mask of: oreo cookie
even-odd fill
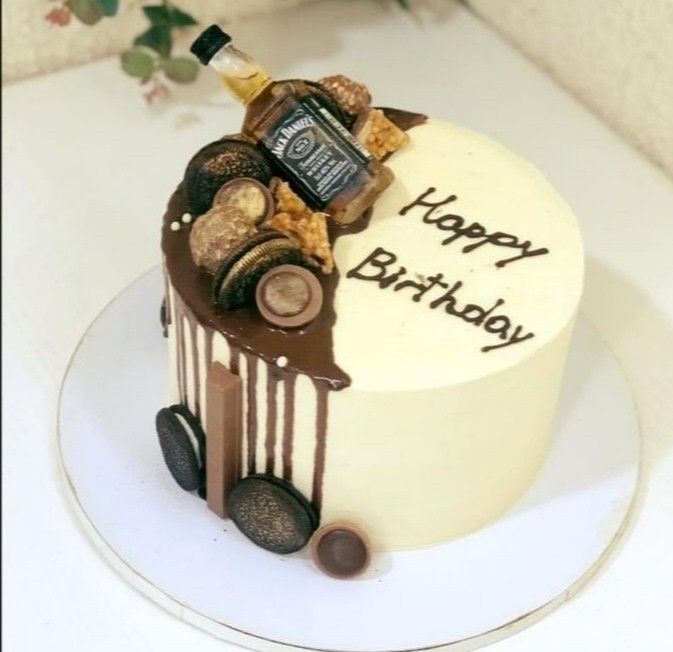
[[[235,485],[229,496],[227,508],[230,517],[242,533],[255,544],[264,549],[279,554],[288,554],[299,550],[307,544],[318,525],[318,518],[316,512],[304,496],[288,482],[268,474],[255,474],[246,477]]]
[[[264,274],[274,267],[286,264],[301,265],[305,262],[302,252],[289,238],[276,231],[263,231],[251,236],[228,254],[215,275],[213,286],[213,296],[218,305],[225,310],[232,310],[243,306],[254,301],[254,293],[258,282]]]
[[[176,404],[158,411],[155,421],[157,433],[165,462],[171,474],[179,486],[186,491],[193,491],[201,488],[205,482],[205,467],[206,441],[205,434],[197,418],[184,405]]]
[[[253,144],[234,136],[215,141],[205,146],[194,155],[187,166],[184,177],[184,189],[189,209],[193,216],[197,217],[207,212],[212,206],[215,195],[224,184],[234,179],[242,177],[254,178],[265,186],[272,180],[272,170],[270,164],[258,148]]]

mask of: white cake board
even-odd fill
[[[561,397],[552,451],[537,481],[518,504],[497,523],[470,536],[429,549],[378,555],[365,578],[349,582],[328,579],[315,569],[304,551],[289,557],[273,555],[251,545],[232,525],[209,512],[202,500],[179,489],[164,466],[154,428],[154,415],[165,403],[168,361],[158,317],[163,285],[158,267],[139,279],[107,306],[83,337],[64,380],[60,403],[59,432],[62,461],[75,509],[97,549],[134,587],[180,618],[222,638],[257,650],[308,649],[368,652],[436,648],[473,649],[516,632],[563,603],[583,587],[606,560],[626,527],[638,484],[640,449],[637,419],[630,391],[617,363],[596,333],[579,319]]]

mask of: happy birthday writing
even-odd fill
[[[436,192],[436,188],[430,187],[413,201],[399,211],[399,215],[404,216],[414,209],[424,210],[422,221],[427,224],[434,225],[438,230],[452,234],[442,240],[441,245],[449,245],[463,238],[477,241],[462,247],[462,253],[468,254],[486,245],[515,249],[520,251],[519,255],[498,260],[494,265],[498,268],[502,268],[511,263],[528,258],[548,254],[550,250],[543,247],[534,249],[531,240],[521,240],[515,235],[500,231],[489,232],[485,226],[475,220],[471,222],[462,216],[457,214],[439,211],[439,209],[453,203],[458,199],[455,193],[437,201],[432,201],[427,198]]]
[[[504,299],[499,298],[491,305],[485,307],[476,303],[468,303],[462,299],[463,282],[457,281],[451,284],[446,281],[440,272],[428,277],[417,276],[418,281],[408,278],[406,267],[396,265],[399,256],[378,246],[370,255],[347,273],[347,277],[375,283],[382,289],[392,288],[393,293],[408,289],[414,291],[409,297],[416,303],[426,298],[431,299],[427,305],[432,310],[442,308],[447,315],[455,317],[498,338],[502,342],[481,347],[481,352],[487,352],[517,344],[534,337],[534,332],[524,332],[524,327],[513,323],[512,319],[499,310],[506,304]]]

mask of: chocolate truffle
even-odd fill
[[[228,254],[249,237],[257,232],[257,228],[241,210],[223,205],[216,205],[199,218],[193,226],[189,236],[189,245],[195,264],[214,274]]]

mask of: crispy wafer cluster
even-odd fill
[[[334,270],[334,261],[327,231],[326,213],[312,212],[306,205],[293,191],[287,182],[278,180],[274,183],[273,190],[276,201],[276,212],[264,225],[284,234],[293,240],[301,249],[304,254],[318,265],[324,273],[329,274]]]
[[[354,134],[373,156],[380,160],[389,154],[398,150],[409,142],[409,136],[386,117],[380,109],[369,108],[362,112],[353,128]]]

